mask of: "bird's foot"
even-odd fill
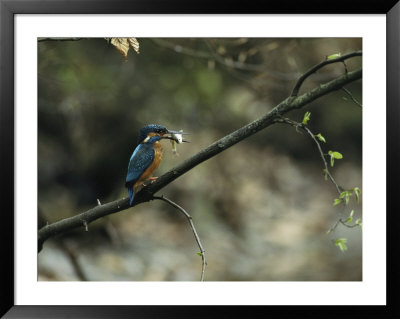
[[[149,183],[146,182],[150,181],[150,184],[151,184],[155,182],[154,181],[159,177],[150,177],[150,178],[146,180],[146,181],[142,183],[142,186],[145,186],[149,185]]]
[[[159,178],[157,177],[150,177],[149,179],[151,182],[152,183]]]

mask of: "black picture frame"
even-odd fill
[[[215,316],[226,317],[230,311],[235,311],[234,315],[245,315],[258,310],[273,317],[285,317],[290,315],[336,317],[342,315],[349,317],[359,316],[363,312],[374,317],[385,318],[399,316],[397,285],[399,281],[399,263],[395,255],[398,241],[397,221],[398,205],[396,200],[398,175],[400,126],[399,120],[400,92],[399,88],[400,26],[400,4],[397,0],[389,1],[344,0],[330,1],[276,1],[269,3],[247,1],[243,3],[206,1],[196,2],[187,1],[137,0],[133,1],[113,0],[57,0],[49,1],[31,0],[0,0],[0,57],[1,61],[0,84],[0,180],[3,187],[0,193],[1,211],[1,281],[0,287],[2,293],[0,314],[6,318],[147,318],[189,316],[189,318]],[[181,14],[255,13],[274,14],[282,13],[345,14],[387,14],[387,129],[386,133],[387,159],[387,306],[367,307],[349,307],[345,306],[327,307],[315,307],[311,310],[309,306],[283,307],[251,306],[230,307],[216,306],[182,306],[178,307],[162,306],[15,306],[14,299],[14,162],[14,20],[16,14],[40,14],[147,14]]]

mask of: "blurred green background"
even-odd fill
[[[139,38],[140,54],[130,50],[126,61],[110,43],[100,37],[75,41],[38,41],[38,227],[81,213],[97,205],[97,199],[104,203],[128,196],[124,184],[128,161],[136,145],[138,130],[149,123],[163,124],[169,129],[189,131],[191,143],[178,145],[179,157],[173,154],[169,141],[164,141],[164,159],[155,176],[159,176],[218,139],[266,113],[289,95],[298,76],[333,53],[348,53],[363,48],[360,38],[277,38],[159,39]],[[358,227],[351,229],[339,225],[333,233],[325,234],[340,218],[346,219],[351,209],[355,210],[354,219],[361,217],[361,206],[352,199],[348,207],[331,205],[337,196],[333,185],[322,176],[323,164],[313,140],[288,125],[275,124],[189,171],[159,192],[183,206],[192,216],[207,255],[206,281],[349,281],[362,280],[362,250],[361,231]],[[47,241],[38,257],[38,280],[149,281],[195,281],[200,279],[201,259],[196,253],[198,248],[185,217],[164,202],[152,201],[106,217],[91,223],[87,232],[82,228]],[[337,91],[318,99],[302,109],[288,113],[287,117],[300,122],[306,110],[312,112],[309,127],[315,134],[321,133],[327,140],[323,151],[336,150],[344,155],[331,170],[337,182],[346,189],[362,186],[362,111],[344,91]],[[302,87],[301,94],[344,73],[344,64],[337,63],[325,67],[309,78]],[[361,80],[346,87],[358,101],[362,101]],[[333,243],[335,238],[348,238],[348,250],[342,253]],[[352,58],[346,63],[349,71],[361,67],[361,58]]]

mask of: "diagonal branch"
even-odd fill
[[[361,78],[362,76],[362,70],[361,69],[351,72],[349,72],[315,88],[304,94],[297,97],[292,95],[277,105],[272,110],[262,117],[225,136],[199,152],[158,178],[155,182],[144,188],[136,194],[133,206],[152,200],[155,193],[194,167],[225,150],[248,137],[275,123],[275,120],[290,111],[301,108],[318,98],[325,95]],[[45,226],[38,233],[38,251],[41,251],[43,243],[49,238],[79,227],[84,227],[93,221],[104,216],[130,208],[128,198],[124,198],[102,205],[98,205],[91,209],[83,213],[59,221]],[[343,60],[335,60],[335,62],[340,62]]]

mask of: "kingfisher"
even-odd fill
[[[178,142],[187,142],[186,140],[178,139],[183,134],[187,134],[180,131],[172,131],[161,125],[155,124],[149,124],[140,129],[136,147],[130,158],[128,166],[128,171],[126,177],[126,181],[125,185],[128,190],[130,201],[130,207],[133,203],[135,194],[138,188],[144,181],[149,180],[154,181],[158,177],[152,177],[154,172],[156,171],[160,164],[162,159],[162,146],[160,142],[163,139],[169,139]]]

